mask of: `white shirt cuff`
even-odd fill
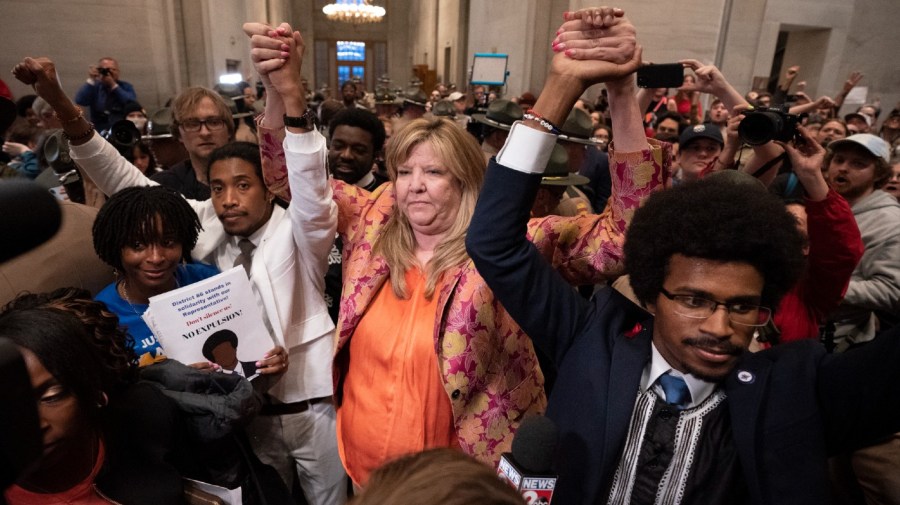
[[[517,121],[512,126],[506,142],[496,157],[497,163],[520,172],[531,173],[543,173],[547,166],[557,137],[551,133],[538,130],[524,125],[521,121]]]
[[[325,138],[316,129],[305,133],[293,133],[286,129],[285,130],[284,149],[291,152],[305,154],[313,153],[323,148]]]

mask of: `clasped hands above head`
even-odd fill
[[[558,30],[552,44],[553,50],[556,54],[551,65],[551,73],[578,79],[586,86],[598,83],[621,79],[633,73],[641,64],[641,49],[636,40],[636,31],[622,9],[607,7],[597,7],[564,13],[565,20]]]

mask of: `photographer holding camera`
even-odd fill
[[[75,101],[78,105],[89,108],[91,120],[98,131],[108,130],[114,123],[125,118],[124,108],[127,103],[138,101],[132,84],[119,80],[119,67],[117,61],[109,56],[100,59],[97,65],[89,67],[89,76],[87,81],[76,94]]]
[[[679,142],[679,148],[676,159],[677,167],[673,167],[672,183],[698,179],[712,172],[732,168],[741,144],[734,130],[735,126],[727,128],[723,132],[720,126],[708,123],[690,127],[682,132]],[[693,82],[686,81],[681,89],[687,92],[696,92],[712,94],[727,110],[732,111],[732,119],[728,124],[734,124],[736,116],[750,107],[747,102],[726,79],[720,70],[715,65],[705,65],[698,60],[686,59],[678,62],[695,74]],[[773,158],[781,152],[779,148],[769,143],[753,147],[754,158],[767,160]]]

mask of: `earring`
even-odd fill
[[[757,328],[755,331],[754,329],[753,338],[754,340],[758,340],[760,335],[759,331]]]

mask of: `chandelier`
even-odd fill
[[[383,7],[371,5],[369,0],[335,0],[334,2],[327,5],[322,9],[329,20],[354,24],[376,23],[382,21],[386,11]]]

